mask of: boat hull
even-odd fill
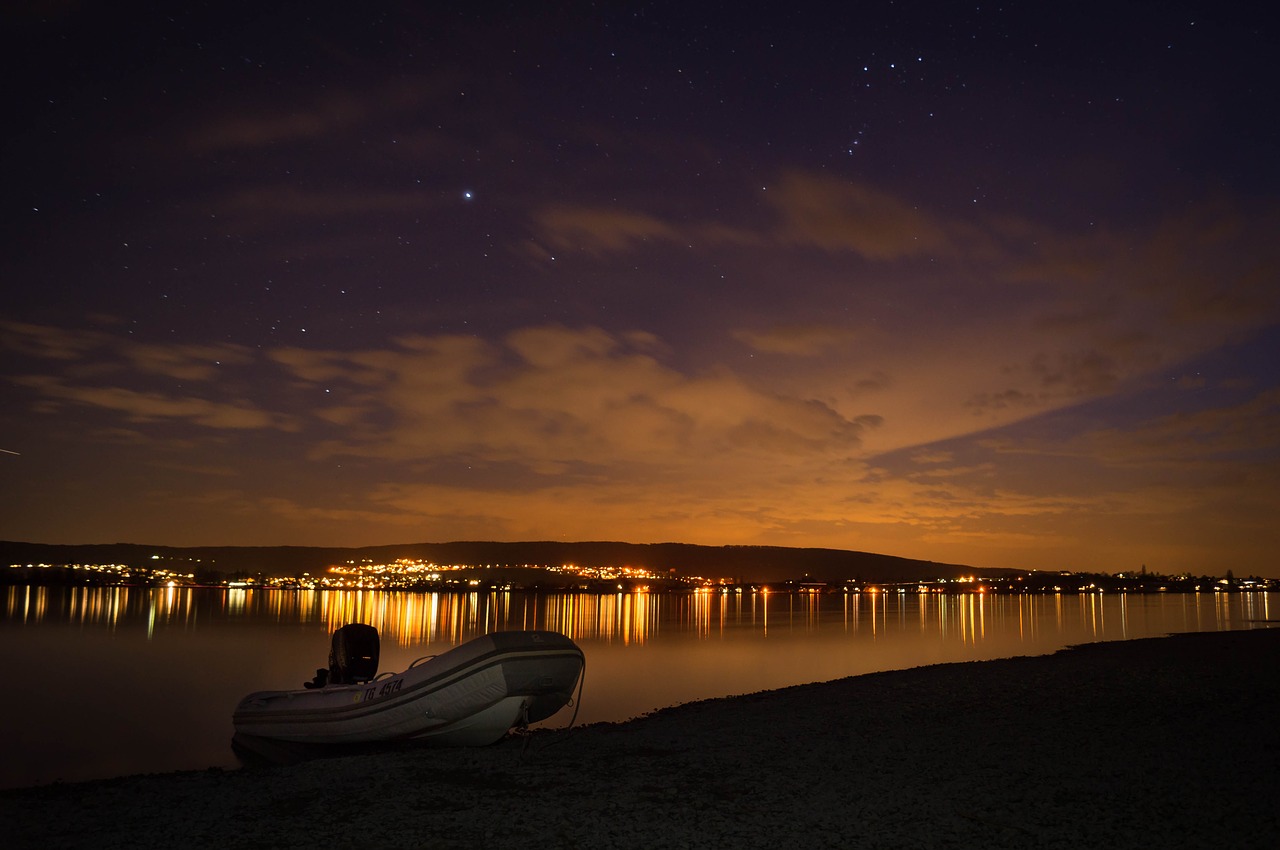
[[[546,719],[569,702],[585,662],[581,650],[568,638],[556,632],[521,631],[487,634],[396,674],[385,675],[372,682],[308,690],[266,691],[246,695],[235,710],[233,720],[237,735],[281,741],[320,744],[345,744],[417,739],[442,746],[482,746],[500,739],[513,727]]]

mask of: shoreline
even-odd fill
[[[594,847],[772,846],[891,847],[1272,846],[1277,825],[1275,802],[1280,781],[1280,629],[1261,628],[1078,645],[1050,655],[918,667],[673,706],[626,722],[533,733],[479,749],[434,750],[416,747],[321,759],[288,766],[153,774],[0,791],[0,810],[18,847],[307,846],[317,843],[463,847],[587,846]]]

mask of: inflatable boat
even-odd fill
[[[241,700],[232,717],[237,736],[309,744],[354,744],[412,740],[445,746],[483,746],[499,740],[510,730],[549,718],[570,702],[584,666],[583,651],[566,636],[550,631],[509,631],[481,636],[436,656],[421,657],[402,672],[377,674],[379,639],[375,628],[362,624],[350,624],[334,632],[328,669],[317,670],[316,678],[298,690],[252,692]]]

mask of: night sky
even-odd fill
[[[1280,575],[1280,193],[1277,32],[1262,5],[1221,3],[818,4],[608,3],[180,4],[147,13],[70,0],[5,6],[4,289],[0,329],[0,539],[54,543],[133,542],[178,545],[356,545],[448,540],[607,540],[835,547],[986,566]]]

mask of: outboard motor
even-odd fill
[[[336,630],[333,635],[329,661],[328,684],[347,684],[369,682],[376,676],[379,660],[380,641],[377,629],[367,624],[351,623]]]

